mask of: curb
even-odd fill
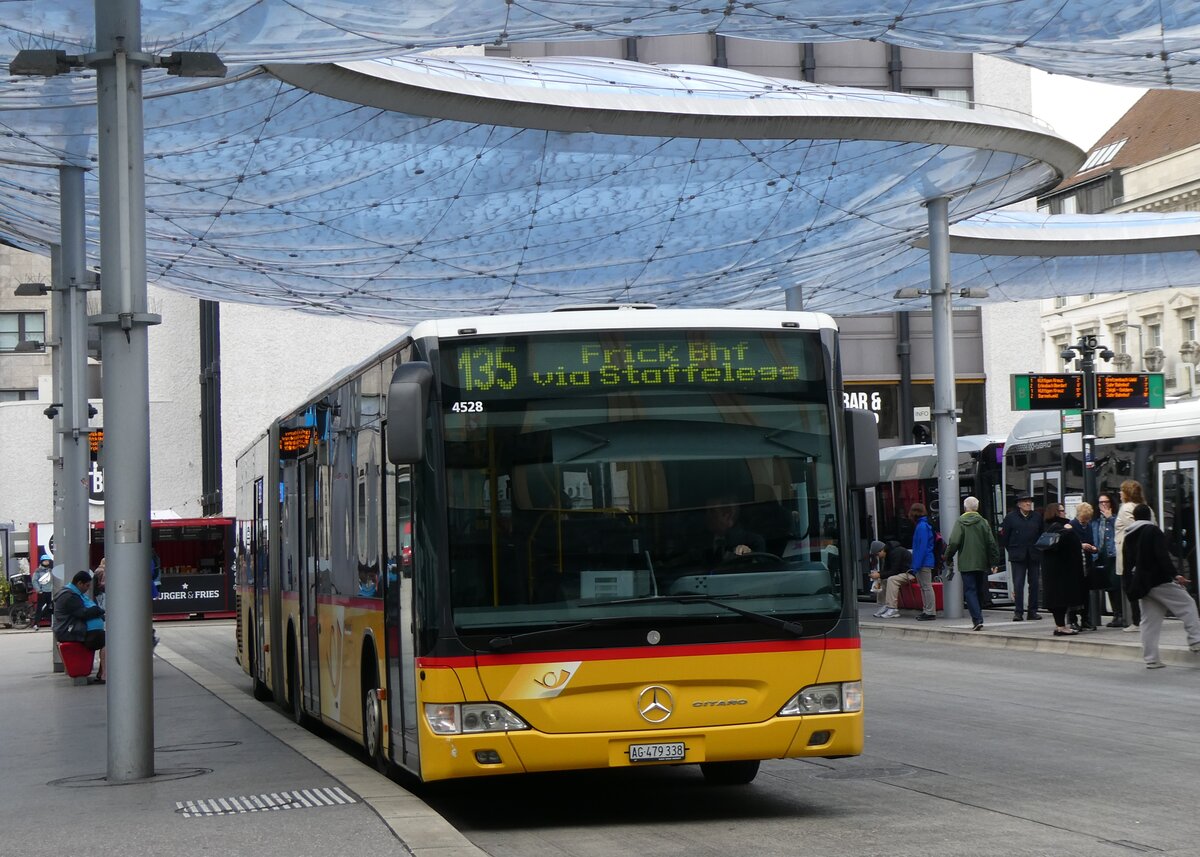
[[[983,631],[949,628],[938,629],[860,621],[860,635],[862,639],[899,639],[914,642],[935,642],[1012,651],[1077,656],[1107,660],[1143,663],[1140,643],[1135,636],[1129,642],[1116,640],[1105,642],[1087,639],[1019,636]],[[1193,669],[1200,669],[1200,659],[1186,647],[1161,645],[1160,656],[1164,664]]]
[[[362,799],[392,831],[407,852],[415,857],[486,857],[485,853],[423,801],[393,781],[300,726],[269,705],[258,701],[210,671],[171,649],[165,641],[155,648],[155,654],[226,704],[333,777]]]

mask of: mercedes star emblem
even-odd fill
[[[665,721],[671,716],[673,709],[673,697],[667,689],[661,686],[649,686],[642,691],[638,698],[638,711],[642,718],[648,722],[657,724]]]

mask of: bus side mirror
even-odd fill
[[[397,366],[389,386],[387,400],[387,452],[389,461],[394,464],[415,464],[423,458],[426,414],[433,374],[430,363],[414,361]]]
[[[853,409],[849,408],[844,411],[848,454],[848,488],[860,490],[871,488],[878,484],[880,477],[880,466],[878,424],[873,412],[863,409]]]

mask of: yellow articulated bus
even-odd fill
[[[843,408],[836,327],[826,315],[790,312],[674,310],[622,307],[422,322],[381,353],[336,378],[311,399],[275,421],[238,459],[239,657],[261,699],[273,698],[301,721],[315,719],[361,742],[381,770],[397,766],[425,780],[540,771],[695,763],[715,783],[749,783],[764,758],[851,756],[862,752],[863,704],[854,569],[856,539],[851,491],[878,480],[878,443],[872,414]]]

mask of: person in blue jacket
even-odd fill
[[[936,601],[932,581],[935,559],[934,551],[935,535],[926,515],[926,507],[921,503],[915,503],[910,507],[909,518],[915,523],[910,574],[915,577],[921,589],[922,601],[922,611],[916,618],[921,621],[936,620]]]
[[[89,594],[93,576],[92,571],[82,570],[74,575],[71,583],[64,586],[54,600],[53,634],[58,642],[77,642],[92,650],[100,653],[100,665],[97,678],[94,683],[106,683],[104,610],[95,604]]]

